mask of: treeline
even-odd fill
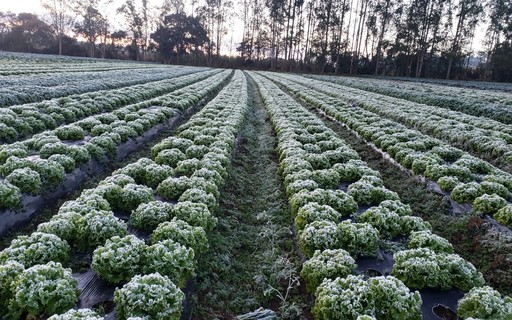
[[[157,61],[167,63],[285,71],[397,76],[512,81],[512,0],[218,0],[193,0],[186,3],[182,0],[125,0],[119,7],[113,7],[112,0],[42,0],[44,11],[38,14],[26,13],[16,14],[0,12],[0,50],[60,54],[109,58]],[[112,12],[123,21],[123,26],[114,28]],[[475,43],[475,36],[478,32],[486,35],[482,43]],[[242,42],[234,43],[233,39],[238,32],[243,34]]]

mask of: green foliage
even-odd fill
[[[437,180],[437,184],[438,183],[441,190],[446,191],[452,191],[460,182],[458,178],[453,176],[443,176]]]
[[[34,232],[29,236],[19,236],[11,242],[11,245],[0,253],[0,264],[10,260],[16,261],[22,264],[27,268],[37,264],[44,264],[51,261],[66,263],[69,259],[70,247],[67,242],[55,235],[38,232]]]
[[[143,276],[135,276],[131,281],[124,285],[121,289],[117,288],[114,294],[114,301],[116,305],[119,320],[125,320],[131,317],[139,317],[153,319],[179,320],[182,312],[182,304],[185,298],[184,294],[174,285],[170,279],[157,273]]]
[[[498,210],[498,212],[494,215],[494,219],[498,222],[502,224],[507,226],[512,227],[512,205],[506,205],[506,206]]]
[[[67,311],[75,305],[79,297],[79,291],[77,288],[78,282],[72,277],[70,269],[63,268],[61,264],[57,262],[50,262],[46,264],[36,265],[27,269],[18,276],[13,285],[14,296],[10,305],[10,312],[12,319],[18,319],[24,312],[28,313],[28,317],[35,317],[39,315],[50,315]]]
[[[341,247],[341,236],[336,223],[331,221],[323,220],[318,220],[306,225],[304,229],[298,234],[298,238],[299,246],[306,256],[312,257],[316,250],[336,249]]]
[[[93,253],[93,257],[91,267],[100,277],[111,283],[117,283],[131,279],[134,275],[140,272],[140,268],[143,262],[146,246],[144,241],[137,239],[134,235],[130,235],[123,237],[115,236],[106,241],[105,245],[97,248]]]
[[[306,280],[308,291],[314,291],[321,283],[325,279],[334,279],[338,277],[344,278],[355,271],[356,265],[355,261],[348,252],[342,249],[335,249],[331,250],[327,249],[323,251],[316,250],[311,259],[307,260],[303,265],[301,276]]]
[[[324,169],[322,170],[314,170],[310,173],[312,173],[312,178],[321,188],[330,189],[337,189],[341,181],[339,173],[336,170],[332,169]]]
[[[54,187],[60,184],[64,180],[65,176],[65,172],[64,167],[57,162],[43,159],[39,159],[34,161],[33,165],[31,168],[38,172],[41,178],[42,184],[43,182],[43,187]]]
[[[178,200],[180,202],[187,202],[200,203],[205,204],[210,212],[215,212],[218,204],[216,199],[214,195],[202,189],[196,188],[189,188],[183,193]]]
[[[208,247],[208,242],[204,228],[190,226],[187,222],[174,218],[173,220],[162,223],[155,229],[151,236],[151,240],[153,244],[164,240],[172,240],[185,246],[193,249],[196,254],[200,254],[206,251]]]
[[[512,298],[508,297],[502,297],[499,292],[488,286],[478,288],[472,288],[458,303],[457,314],[464,319],[472,318],[485,320],[488,319],[512,319]]]
[[[95,311],[88,309],[80,309],[76,310],[72,309],[63,314],[51,316],[48,320],[101,320],[105,318],[99,315]]]
[[[195,256],[192,248],[188,248],[178,243],[171,240],[164,240],[150,246],[146,250],[146,259],[143,267],[144,273],[148,274],[157,272],[162,275],[166,276],[180,287],[184,286],[187,279],[194,275],[195,263]]]
[[[55,133],[59,139],[64,140],[79,140],[84,139],[85,133],[85,132],[80,126],[74,125],[67,125],[59,127],[55,130]]]
[[[100,185],[97,189],[109,203],[112,208],[130,212],[136,209],[140,204],[149,202],[154,200],[154,195],[152,189],[143,185],[129,183],[123,187],[113,184],[108,184]]]
[[[466,183],[467,184],[462,183],[456,186],[453,190],[451,194],[451,198],[455,201],[459,203],[473,203],[473,201],[484,193],[482,189],[478,183],[474,182]]]
[[[167,221],[170,217],[173,210],[173,205],[160,201],[151,201],[153,202],[143,203],[138,206],[136,210],[134,210],[130,216],[130,223],[136,228],[142,230],[152,230],[157,227],[161,223]]]
[[[302,207],[298,210],[297,215],[295,219],[295,226],[298,232],[304,229],[306,225],[315,221],[320,220],[326,220],[334,222],[339,222],[342,217],[338,212],[331,207],[327,205],[321,205],[315,202],[310,202]]]
[[[186,222],[192,226],[197,227],[201,227],[206,230],[211,230],[217,225],[218,219],[211,214],[206,204],[187,201],[179,201],[172,209],[172,215],[178,219]]]
[[[15,186],[6,181],[0,180],[0,208],[7,209],[12,209],[18,207],[21,203],[21,198],[22,196],[18,187]]]
[[[3,297],[0,300],[0,316],[5,316],[8,311],[9,304],[15,293],[13,286],[17,276],[23,272],[25,268],[21,263],[14,261],[10,260],[0,264],[0,297]]]
[[[380,236],[378,230],[368,223],[353,223],[349,221],[344,221],[338,225],[340,237],[340,248],[344,249],[354,256],[375,256],[378,247],[378,243]]]
[[[449,254],[442,252],[437,253],[427,248],[414,249],[401,251],[394,254],[395,263],[393,269],[392,274],[405,283],[408,287],[418,289],[427,287],[445,290],[450,289],[454,287],[463,290],[468,290],[476,286],[482,286],[484,282],[483,276],[472,264],[455,254]]]
[[[409,216],[412,212],[409,206],[402,204],[400,201],[388,200],[381,203],[379,206],[370,208],[361,214],[357,216],[357,221],[370,224],[379,231],[382,236],[390,238],[400,235],[406,235],[412,231],[426,230],[430,229],[430,225],[422,220],[421,218]]]
[[[28,193],[33,195],[40,194],[42,185],[41,180],[39,173],[29,168],[19,168],[21,169],[16,169],[9,174],[6,178],[6,180],[15,186],[19,188],[21,192]]]
[[[57,162],[58,163],[64,168],[66,173],[72,172],[75,168],[76,164],[75,160],[71,157],[66,155],[58,154],[54,154],[49,157],[48,160]]]
[[[123,236],[127,234],[127,225],[120,219],[116,217],[109,211],[104,211],[92,210],[86,214],[77,222],[75,243],[77,243],[79,247],[84,249],[93,248],[99,245],[103,245],[107,239],[109,239],[114,236]]]
[[[312,191],[304,190],[292,196],[290,203],[292,207],[292,212],[296,215],[298,209],[311,202],[315,202],[321,205],[329,205],[343,216],[347,216],[357,211],[357,204],[352,197],[340,190],[334,190],[316,189]]]
[[[484,181],[480,183],[480,185],[484,193],[489,194],[495,194],[505,199],[509,199],[510,197],[510,193],[508,189],[503,185],[496,182]]]
[[[315,305],[312,311],[316,319],[321,320],[344,320],[361,319],[360,316],[365,315],[379,320],[396,319],[406,319],[417,320],[421,319],[421,307],[422,301],[419,292],[411,293],[409,289],[399,280],[391,276],[385,277],[375,277],[365,281],[362,276],[354,276],[350,275],[345,278],[339,277],[333,280],[327,279],[317,288]]]
[[[497,212],[502,208],[507,206],[507,201],[498,195],[494,194],[491,195],[485,194],[475,199],[473,209],[478,212],[486,214],[493,214]]]
[[[163,165],[167,165],[171,167],[176,167],[177,163],[188,158],[187,157],[180,149],[174,148],[172,149],[166,149],[159,152],[155,158],[155,163]]]
[[[378,204],[385,200],[400,200],[397,194],[389,190],[384,187],[380,178],[373,176],[364,176],[359,180],[351,184],[348,188],[347,193],[354,198],[354,199],[359,205]]]
[[[453,247],[448,240],[444,238],[437,235],[431,233],[431,231],[416,231],[411,233],[410,237],[409,248],[411,249],[424,248],[428,248],[437,253],[445,252],[446,253],[454,253]]]

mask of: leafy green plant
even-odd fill
[[[452,191],[460,182],[458,178],[453,176],[443,176],[437,180],[437,184],[438,183],[441,190],[446,191]]]
[[[422,302],[419,292],[412,293],[401,281],[391,276],[385,277],[376,277],[366,280],[361,276],[348,275],[346,278],[339,277],[333,280],[329,279],[324,280],[316,290],[316,300],[315,305],[312,311],[316,319],[323,320],[344,320],[361,319],[361,316],[366,316],[380,320],[393,319],[410,319],[412,320],[421,319],[421,306]]]
[[[14,208],[18,207],[21,203],[21,194],[19,188],[6,181],[0,180],[0,208]]]
[[[353,223],[350,221],[344,221],[337,225],[340,237],[340,248],[344,249],[354,256],[375,256],[377,251],[379,238],[380,238],[379,231],[371,225],[367,223]]]
[[[382,202],[379,206],[370,208],[359,215],[356,218],[358,222],[368,223],[378,230],[382,236],[391,238],[402,234],[406,235],[412,231],[429,230],[431,226],[418,217],[409,216],[412,212],[409,206],[395,200],[387,200]]]
[[[448,253],[453,253],[454,251],[453,247],[448,240],[444,238],[437,235],[431,233],[431,231],[417,231],[411,233],[410,238],[409,247],[410,249],[423,248],[428,248],[437,253],[443,252]]]
[[[148,317],[151,319],[158,319],[179,320],[182,312],[182,304],[185,297],[183,293],[174,285],[170,279],[157,273],[143,276],[136,276],[129,282],[120,289],[116,289],[114,296],[114,301],[116,304],[118,315],[118,319],[125,320],[131,317]]]
[[[295,219],[295,227],[299,232],[303,230],[307,224],[311,223],[318,220],[326,220],[334,222],[339,222],[342,217],[338,212],[331,207],[327,205],[321,205],[315,202],[310,202],[302,207],[298,210],[297,215]]]
[[[49,157],[48,160],[57,162],[58,163],[64,168],[67,173],[71,172],[75,169],[76,165],[76,161],[71,157],[67,155],[58,154],[54,154]]]
[[[331,167],[339,173],[341,181],[349,182],[353,182],[358,181],[361,177],[366,176],[371,176],[371,175],[379,177],[380,173],[369,168],[366,163],[360,160],[350,160],[345,163],[337,163]]]
[[[352,197],[340,190],[334,190],[316,189],[312,191],[308,191],[304,190],[292,196],[290,200],[290,203],[292,207],[292,211],[295,215],[299,209],[310,202],[315,202],[321,205],[328,205],[341,214],[341,215],[346,216],[356,212],[358,207],[357,204]]]
[[[11,242],[11,245],[0,253],[0,263],[4,263],[9,260],[17,261],[22,264],[27,268],[37,264],[43,264],[52,261],[65,263],[69,260],[70,247],[67,242],[55,235],[38,232],[34,232],[29,236],[19,236]]]
[[[105,318],[103,317],[102,317],[96,312],[92,310],[88,309],[80,309],[76,310],[72,309],[65,313],[58,315],[54,315],[47,319],[50,320],[101,320]]]
[[[60,263],[52,261],[46,264],[36,265],[27,269],[18,276],[13,284],[13,288],[14,296],[10,304],[10,314],[13,319],[18,319],[24,312],[28,313],[28,317],[35,317],[39,315],[50,315],[64,312],[74,306],[78,300],[80,291],[76,288],[79,283],[72,277],[71,270],[63,268]]]
[[[384,187],[381,179],[377,177],[373,176],[364,176],[359,180],[351,184],[348,188],[347,193],[354,198],[357,203],[361,205],[370,204],[377,204],[385,200],[398,200],[399,198],[397,194],[389,190]]]
[[[205,228],[203,229],[207,230],[211,230],[217,225],[218,219],[211,214],[206,204],[202,203],[198,203],[189,201],[179,201],[176,205],[172,207],[172,216],[173,216],[188,223],[192,226]]]
[[[173,220],[162,223],[155,229],[151,236],[151,240],[153,244],[164,240],[172,240],[185,246],[193,249],[196,254],[200,254],[208,249],[208,242],[204,228],[190,226],[187,222],[174,218]]]
[[[134,235],[130,235],[123,237],[115,236],[106,241],[105,245],[97,248],[93,253],[93,257],[91,267],[100,277],[111,283],[118,283],[124,280],[128,280],[139,272],[141,266],[143,261],[146,248],[144,241],[137,239]]]
[[[492,195],[490,194],[495,194],[505,199],[509,199],[510,197],[510,193],[508,189],[502,184],[496,182],[484,181],[480,183],[480,185],[484,193],[487,194]]]
[[[476,286],[482,286],[484,282],[483,276],[472,264],[455,254],[449,254],[442,252],[437,253],[427,248],[414,249],[401,251],[394,254],[395,263],[393,269],[392,274],[405,283],[408,287],[420,289],[425,287],[438,288],[445,290],[455,287],[464,290],[468,290]]]
[[[33,195],[40,194],[42,185],[41,179],[39,173],[29,168],[19,168],[21,169],[16,169],[9,174],[6,178],[6,180],[16,187],[18,187],[21,192],[28,193]]]
[[[348,252],[342,249],[334,249],[332,250],[328,249],[323,251],[317,250],[310,259],[305,262],[302,267],[301,276],[306,280],[308,291],[314,291],[321,283],[325,279],[334,279],[338,277],[344,278],[355,271],[356,265],[355,261]]]
[[[166,199],[171,200],[177,200],[187,189],[191,187],[190,178],[182,176],[183,177],[170,177],[161,182],[158,186],[157,191],[158,194]]]
[[[142,230],[152,230],[157,227],[161,223],[167,221],[170,217],[173,210],[173,205],[160,201],[151,201],[153,202],[144,203],[140,204],[132,213],[130,216],[130,223],[136,228]]]
[[[494,194],[491,195],[485,194],[475,199],[473,209],[478,212],[486,214],[492,214],[497,212],[503,207],[507,206],[507,201],[498,195]]]
[[[55,130],[55,133],[59,139],[64,140],[79,140],[84,139],[85,133],[85,132],[80,126],[74,125],[67,125],[59,127]]]
[[[306,256],[312,257],[316,250],[335,249],[340,248],[342,239],[336,223],[328,220],[317,220],[305,226],[305,227],[298,235],[299,246]]]
[[[472,318],[485,320],[488,319],[512,319],[512,298],[508,297],[502,297],[499,292],[488,286],[483,286],[485,287],[473,288],[458,302],[457,314],[464,319]]]
[[[187,157],[180,149],[175,148],[171,149],[161,150],[155,158],[155,163],[163,165],[167,165],[171,167],[176,167],[177,163],[188,158]]]
[[[107,239],[109,239],[114,236],[123,236],[127,234],[127,226],[125,222],[114,216],[112,212],[106,211],[90,210],[90,212],[86,214],[77,222],[76,228],[75,243],[82,249],[94,248],[99,245],[103,245]]]
[[[154,200],[153,190],[150,188],[142,185],[132,184],[128,184],[123,187],[122,194],[122,198],[118,204],[120,208],[127,211],[131,211],[136,209],[140,204],[149,202]]]
[[[495,214],[494,215],[494,219],[500,223],[507,226],[512,226],[512,205],[508,205],[504,207],[498,210],[499,211]]]
[[[195,256],[192,248],[188,248],[178,243],[171,240],[164,240],[150,246],[146,250],[146,259],[143,267],[144,273],[157,273],[166,276],[180,287],[184,286],[187,279],[194,274],[195,264]]]
[[[473,201],[484,193],[482,189],[478,183],[474,182],[468,183],[462,183],[457,185],[453,190],[451,194],[451,198],[455,201],[459,203],[473,203]]]
[[[13,285],[18,275],[22,273],[25,269],[22,263],[10,260],[0,264],[0,297],[3,297],[0,300],[0,316],[5,316],[8,311],[9,304],[15,293],[14,290]]]
[[[186,190],[180,197],[178,200],[180,202],[186,202],[201,203],[206,205],[211,212],[215,212],[218,205],[217,201],[214,195],[202,189],[194,187]]]

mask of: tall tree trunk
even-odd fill
[[[326,25],[325,35],[324,42],[322,48],[322,55],[324,60],[323,63],[322,69],[322,73],[326,73],[327,55],[327,49],[328,43],[329,29],[331,21],[330,20],[331,18],[332,0],[328,0],[327,12]]]
[[[384,9],[383,19],[377,45],[376,56],[375,63],[376,61],[375,70],[375,75],[378,75],[380,60],[382,45],[383,40],[386,26],[388,18],[388,13],[390,2],[392,0],[386,0],[385,11]]]
[[[296,12],[296,3],[297,2],[293,1],[293,8],[292,15],[291,30],[289,36],[289,45],[288,60],[292,59],[293,55],[292,54],[292,50],[294,33],[294,29]]]
[[[346,1],[348,0],[343,0],[342,7],[342,12],[339,29],[339,37],[337,49],[336,66],[335,70],[335,74],[339,73],[341,60],[340,57],[341,49],[342,37],[342,33],[346,11],[345,12]]]
[[[59,51],[58,52],[59,55],[62,55],[62,33],[59,33],[58,40]]]
[[[285,46],[284,51],[285,49],[284,56],[285,61],[288,57],[288,42],[289,34],[290,20],[290,16],[291,6],[292,0],[289,0],[288,3],[286,14],[286,18],[287,22],[286,24],[285,39]]]

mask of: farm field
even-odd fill
[[[502,84],[322,76],[219,69],[0,53],[0,319],[155,319],[316,319],[320,320],[415,319],[512,319],[512,142],[512,86]]]

